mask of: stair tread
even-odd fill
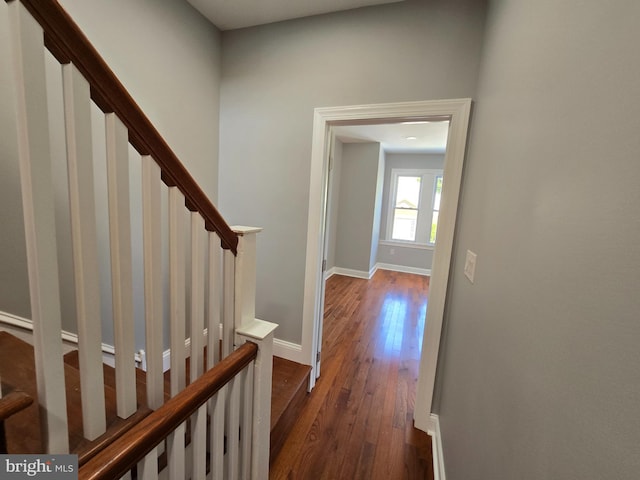
[[[108,432],[91,443],[82,436],[82,424],[78,351],[71,351],[64,356],[65,380],[67,387],[70,451],[79,454],[79,462],[83,463],[112,438],[116,438],[151,412],[146,405],[146,376],[144,371],[136,369],[138,412],[126,420],[117,417],[115,394],[115,370],[107,365],[103,365]],[[271,418],[271,458],[275,458],[290,431],[307,396],[307,388],[311,367],[274,356],[273,363]],[[0,332],[0,376],[4,393],[14,389],[19,389],[37,399],[34,353],[31,345],[6,332]],[[40,418],[38,405],[35,401],[31,406],[9,418],[5,424],[8,443],[10,453],[43,453],[40,431]],[[168,398],[168,375],[165,375],[166,385]]]
[[[311,367],[274,356],[273,361],[271,417],[271,443],[270,455],[271,461],[275,458],[280,450],[300,411],[307,397],[307,390]]]
[[[140,407],[145,407],[149,404],[147,403],[146,380],[146,376],[144,371],[138,368],[135,369],[136,377],[136,389],[137,401]],[[116,386],[115,369],[109,365],[103,364],[103,376],[105,385],[115,390]],[[64,363],[78,370],[79,370],[79,354],[78,350],[73,350],[64,355]]]
[[[286,359],[274,356],[273,361],[272,393],[271,414],[271,427],[275,425],[284,412],[297,391],[303,386],[306,392],[306,384],[310,371],[310,367],[306,365],[302,365]]]
[[[79,370],[72,364],[65,361],[64,367],[67,401],[67,409],[69,432],[69,445],[71,453],[78,453],[81,465],[98,448],[112,438],[121,434],[149,413],[149,409],[144,405],[140,405],[137,413],[127,419],[117,417],[115,389],[106,384],[104,388],[106,412],[107,432],[96,440],[90,441],[84,438],[82,420]],[[4,387],[19,389],[37,399],[37,392],[33,346],[5,332],[0,332],[0,376]],[[31,406],[8,419],[5,424],[6,429],[7,443],[10,453],[40,453],[44,452],[40,431],[39,405],[35,402]]]

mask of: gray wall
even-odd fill
[[[391,187],[391,171],[395,168],[418,169],[443,169],[444,163],[444,154],[388,153],[386,156],[385,169],[380,235],[380,240],[384,241],[386,237],[389,198]],[[390,245],[380,244],[378,247],[377,262],[395,265],[425,269],[432,269],[433,248],[429,247],[425,248],[408,247],[398,244]]]
[[[369,263],[369,270],[373,269],[377,262],[378,247],[381,225],[381,217],[383,204],[382,200],[384,184],[385,166],[385,153],[383,149],[379,147],[377,161],[375,194],[373,214],[373,225],[371,237],[371,249]]]
[[[134,98],[207,193],[215,200],[217,193],[218,126],[221,41],[219,31],[187,3],[169,0],[129,2],[125,0],[105,2],[94,0],[60,0],[63,6],[85,32]],[[30,314],[23,225],[20,198],[12,85],[12,70],[8,47],[7,6],[3,1],[0,5],[0,126],[0,221],[2,228],[0,242],[0,311],[29,318]],[[73,297],[63,290],[65,328],[74,329],[68,312],[73,312]],[[62,276],[67,277],[71,265],[65,263]],[[65,215],[58,204],[57,218]],[[54,139],[53,147],[65,147]],[[62,289],[69,290],[68,279]]]
[[[301,339],[313,108],[321,107],[474,96],[475,92],[480,50],[484,27],[486,1],[456,0],[409,1],[399,3],[233,31],[223,32],[223,49],[221,94],[219,196],[221,210],[231,222],[265,227],[258,240],[257,316],[279,324],[278,337],[298,344]]]
[[[21,192],[19,178],[19,168],[17,160],[17,132],[15,127],[13,86],[13,71],[11,64],[9,42],[8,5],[1,1],[0,8],[0,310],[24,317],[30,316],[29,293],[26,260],[26,250],[21,201]]]
[[[336,254],[337,224],[339,209],[339,199],[343,144],[340,140],[333,136],[332,167],[330,171],[329,188],[327,210],[326,230],[325,233],[326,238],[325,245],[325,258],[327,262],[326,271],[336,266],[335,258]]]
[[[640,296],[637,291],[640,284],[640,66],[638,58],[640,3],[634,1],[604,2],[503,0],[492,5],[466,167],[440,370],[437,409],[440,416],[448,480],[637,479],[640,468]],[[474,285],[468,282],[462,273],[467,248],[478,254]]]
[[[90,40],[184,164],[213,201],[217,199],[219,91],[221,47],[221,35],[217,28],[186,2],[171,0],[111,0],[107,2],[96,0],[60,0],[61,5],[67,9],[80,28],[87,32]]]
[[[350,143],[343,144],[337,224],[335,266],[368,273],[373,266],[371,263],[372,255],[375,263],[375,246],[377,239],[379,224],[379,211],[376,207],[381,194],[381,186],[378,181],[383,167],[380,163],[380,143]]]

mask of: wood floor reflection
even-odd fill
[[[370,281],[337,275],[329,278],[326,285],[325,316],[322,358],[322,373],[300,417],[271,468],[270,479],[433,479],[430,437],[412,427],[418,368],[427,302],[429,277],[379,270]]]

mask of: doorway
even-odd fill
[[[332,125],[378,124],[424,120],[435,118],[449,120],[450,124],[444,163],[444,174],[438,231],[438,243],[434,253],[429,300],[416,399],[415,426],[426,431],[431,429],[430,417],[437,362],[452,251],[455,224],[471,103],[471,99],[458,99],[324,108],[317,108],[314,113],[311,168],[303,315],[302,356],[312,367],[310,385],[312,389],[320,372],[319,342],[321,338],[324,295],[323,288],[324,284],[323,265],[329,160]]]

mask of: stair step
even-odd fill
[[[71,351],[64,356],[64,368],[67,393],[70,451],[79,455],[79,464],[83,464],[113,439],[118,437],[150,413],[146,400],[146,376],[144,371],[136,369],[138,410],[135,414],[127,419],[120,419],[116,413],[115,370],[107,365],[103,365],[107,428],[107,432],[96,440],[90,441],[84,438],[82,424],[78,351]],[[273,370],[271,418],[271,460],[276,459],[306,400],[311,367],[277,357],[273,357]],[[31,345],[6,332],[0,331],[0,377],[4,394],[14,390],[20,390],[37,399],[34,353]],[[5,423],[6,436],[9,453],[39,454],[43,452],[38,403],[34,402],[31,406],[11,416]],[[168,371],[165,377],[165,395],[168,399]]]
[[[138,407],[148,407],[147,399],[146,384],[146,373],[142,370],[136,367],[135,371],[136,377],[136,392]],[[115,390],[116,386],[115,369],[109,365],[103,364],[103,376],[105,385]],[[79,354],[78,350],[74,350],[64,355],[64,363],[71,366],[79,371]]]
[[[136,368],[136,381],[137,411],[127,419],[123,419],[117,416],[115,368],[103,363],[103,374],[105,389],[105,404],[107,411],[107,432],[93,441],[89,441],[83,438],[72,451],[79,455],[79,465],[83,464],[100,451],[112,441],[120,436],[151,413],[146,400],[146,391],[145,372]],[[79,383],[79,350],[74,350],[64,355],[65,369],[72,368],[77,372]],[[77,405],[81,405],[79,398]]]
[[[69,445],[71,453],[79,454],[79,465],[85,462],[107,443],[123,433],[151,412],[145,405],[139,405],[138,411],[126,420],[118,417],[116,413],[116,399],[114,386],[104,385],[105,396],[107,432],[93,442],[84,438],[82,421],[79,371],[74,363],[74,354],[68,354],[65,358],[64,369],[67,400],[67,410],[69,430]],[[36,399],[37,393],[34,354],[33,347],[28,343],[21,340],[6,332],[0,332],[0,375],[3,391],[19,389]],[[44,452],[40,430],[39,405],[35,402],[30,406],[9,418],[5,423],[7,446],[10,453],[38,454]]]
[[[306,401],[311,367],[273,356],[273,369],[271,415],[270,461],[274,460],[280,451],[300,412]]]

